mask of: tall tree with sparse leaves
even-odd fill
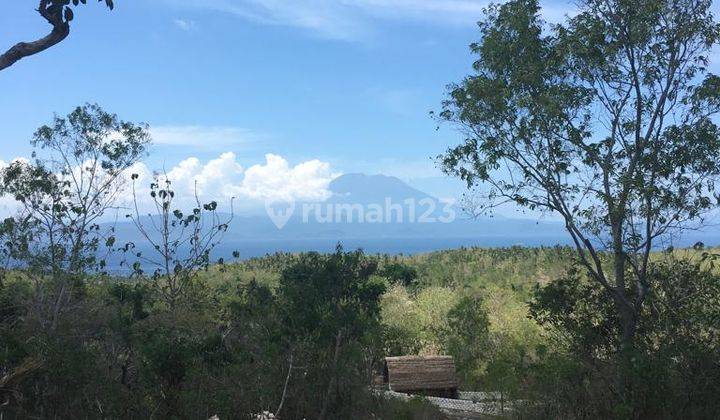
[[[462,178],[486,211],[507,203],[560,216],[575,246],[579,261],[612,301],[619,319],[620,354],[630,354],[637,331],[638,316],[650,292],[648,277],[650,251],[679,230],[703,223],[703,216],[718,204],[717,180],[720,173],[720,131],[714,120],[720,110],[720,78],[708,71],[709,54],[718,41],[720,29],[710,10],[711,0],[582,0],[578,14],[557,25],[548,25],[541,19],[537,0],[516,0],[487,8],[486,18],[480,23],[481,41],[470,46],[476,57],[473,74],[451,87],[438,119],[457,125],[466,138],[439,158],[445,172]]]
[[[47,312],[48,324],[55,324],[70,296],[72,281],[80,278],[90,270],[105,270],[104,249],[111,252],[115,240],[113,228],[101,225],[103,216],[114,206],[126,180],[126,171],[144,156],[150,137],[147,125],[127,122],[93,104],[88,104],[77,108],[65,117],[56,116],[49,125],[44,125],[35,132],[31,144],[35,148],[32,161],[17,160],[0,171],[0,193],[13,197],[19,206],[18,213],[0,225],[0,238],[5,239],[0,248],[5,261],[11,260],[15,269],[21,270],[40,285],[47,279],[51,280],[52,294],[38,289],[38,311]]]

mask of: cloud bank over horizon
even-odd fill
[[[226,152],[204,163],[195,157],[189,157],[163,173],[157,173],[158,177],[170,179],[178,196],[194,198],[195,189],[202,200],[228,200],[232,198],[261,202],[268,200],[323,200],[330,196],[328,185],[338,174],[333,172],[329,163],[314,159],[292,165],[284,157],[271,153],[265,154],[265,161],[245,168],[238,162],[236,154],[232,152]],[[130,168],[129,172],[139,174],[137,185],[149,185],[153,178],[153,170],[141,162]]]
[[[150,195],[150,183],[157,177],[170,180],[176,195],[175,207],[185,210],[194,207],[196,191],[201,202],[217,201],[220,211],[228,211],[231,200],[235,199],[236,209],[245,209],[263,206],[265,201],[291,200],[302,201],[323,201],[331,195],[328,189],[330,182],[340,174],[332,170],[330,163],[315,159],[304,161],[294,165],[278,154],[266,153],[264,162],[258,163],[245,168],[239,163],[234,152],[226,152],[213,159],[204,162],[196,157],[188,157],[169,169],[162,172],[150,167],[144,162],[137,163],[127,170],[126,176],[127,182],[118,204],[122,215],[134,206],[131,194],[131,174],[138,174],[135,184],[138,203],[141,213],[146,214],[154,209]],[[17,202],[10,196],[0,196],[0,216],[5,217],[12,215],[17,209]],[[7,166],[7,162],[0,160],[0,168]],[[23,159],[18,157],[12,161]]]

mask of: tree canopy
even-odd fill
[[[19,210],[16,216],[6,219],[0,231],[8,240],[3,243],[2,252],[21,268],[36,270],[42,275],[79,274],[91,268],[105,268],[99,249],[106,246],[111,247],[114,240],[113,232],[101,229],[100,222],[106,211],[115,205],[125,180],[125,171],[144,156],[150,137],[147,125],[123,121],[94,104],[87,104],[76,108],[66,117],[55,116],[50,124],[41,126],[35,133],[31,144],[35,148],[32,161],[16,160],[0,171],[0,193],[10,195],[18,202]]]
[[[474,73],[452,86],[439,118],[457,125],[466,138],[439,158],[445,171],[466,181],[469,188],[483,198],[484,210],[508,203],[561,216],[582,264],[612,298],[622,319],[625,346],[631,343],[637,326],[637,314],[649,292],[647,277],[650,251],[664,238],[703,219],[703,215],[718,204],[717,178],[720,173],[720,132],[714,120],[720,108],[720,78],[708,71],[709,52],[718,42],[720,27],[712,17],[710,0],[648,1],[636,0],[582,0],[578,14],[555,26],[542,21],[537,0],[517,0],[489,7],[485,20],[480,23],[481,41],[470,46],[476,57]],[[610,269],[602,251],[612,255]]]

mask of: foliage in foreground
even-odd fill
[[[619,364],[629,364],[635,345],[643,340],[639,327],[652,290],[650,254],[668,237],[705,222],[704,216],[719,207],[720,135],[717,118],[720,113],[720,79],[708,65],[713,50],[720,42],[720,25],[713,14],[712,0],[584,0],[577,3],[577,13],[554,25],[543,20],[539,0],[511,0],[489,6],[479,24],[480,40],[470,46],[475,58],[472,73],[451,87],[438,118],[459,128],[464,139],[439,157],[444,171],[465,181],[482,212],[511,203],[519,208],[551,214],[561,219],[576,252],[577,261],[602,293],[597,295],[609,301],[623,329],[616,331],[626,351],[618,353]],[[605,266],[603,256],[612,256],[612,266]],[[619,371],[618,383],[625,380]],[[628,389],[628,402],[633,391]]]
[[[530,305],[531,316],[553,334],[554,347],[539,361],[531,366],[529,377],[536,381],[528,387],[534,396],[547,402],[539,411],[542,417],[565,418],[713,418],[720,409],[716,397],[720,380],[720,366],[717,362],[720,356],[720,275],[704,269],[695,261],[669,258],[664,261],[654,263],[649,276],[654,290],[639,321],[640,338],[628,365],[619,365],[615,356],[620,347],[617,331],[622,328],[611,306],[600,292],[574,271],[539,290]],[[623,370],[623,377],[628,378],[630,394],[623,395],[616,380],[618,370]]]
[[[356,418],[436,418],[439,414],[428,406],[378,399],[365,391],[372,370],[384,355],[444,353],[455,355],[463,390],[501,391],[504,398],[547,402],[522,408],[517,414],[545,418],[666,418],[679,415],[705,419],[712,410],[718,375],[719,277],[692,261],[697,252],[653,255],[653,295],[640,327],[645,339],[637,354],[631,376],[637,381],[632,404],[623,405],[613,391],[617,333],[611,310],[579,270],[558,276],[569,250],[563,248],[511,249],[464,249],[407,257],[373,257],[354,253],[277,255],[211,268],[199,273],[197,294],[170,309],[151,282],[88,278],[78,284],[72,307],[54,332],[40,329],[32,304],[35,285],[16,273],[7,273],[0,291],[0,365],[7,380],[2,392],[12,402],[3,409],[6,415],[70,416],[80,412],[117,417],[146,417],[154,413],[169,417],[233,416],[237,413],[279,412],[282,418],[317,418],[325,407],[329,419],[339,414]],[[415,284],[405,288],[403,279],[387,275],[386,264],[409,266],[419,273]],[[452,281],[436,276],[457,269]]]
[[[368,392],[369,374],[380,353],[380,299],[386,285],[373,276],[377,265],[359,252],[346,253],[339,249],[331,255],[304,254],[280,271],[277,289],[255,282],[231,281],[215,287],[204,286],[194,298],[171,306],[162,304],[162,295],[153,284],[88,277],[78,284],[72,309],[66,312],[54,331],[40,325],[32,307],[35,286],[19,275],[0,285],[0,355],[2,411],[6,417],[74,418],[89,415],[108,418],[208,418],[216,413],[223,419],[269,410],[285,418],[369,418],[380,413],[387,418],[437,418],[438,413],[426,405],[378,399]]]

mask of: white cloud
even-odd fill
[[[174,20],[174,24],[180,29],[184,31],[189,31],[195,28],[197,24],[192,20],[188,20],[178,18]]]
[[[330,195],[328,187],[330,181],[338,174],[332,174],[329,163],[316,160],[310,160],[291,167],[287,161],[279,155],[267,154],[265,164],[254,165],[247,169],[241,187],[237,190],[241,194],[251,199],[270,200],[326,200]]]
[[[176,194],[177,206],[183,208],[193,206],[196,187],[199,198],[203,203],[215,199],[225,210],[231,199],[235,198],[240,207],[249,208],[262,205],[265,200],[273,201],[278,200],[323,200],[331,196],[327,186],[338,174],[333,173],[329,163],[316,160],[305,161],[293,166],[283,157],[272,154],[267,154],[263,163],[256,164],[244,169],[233,152],[227,152],[205,163],[194,157],[187,158],[160,176],[169,179]],[[149,211],[152,207],[149,195],[149,185],[153,178],[153,172],[143,163],[138,163],[128,171],[128,177],[134,173],[139,174],[136,182],[138,199],[143,212]],[[132,204],[129,199],[120,204],[127,208]]]
[[[154,144],[164,146],[191,146],[198,148],[214,150],[223,149],[227,150],[230,147],[244,145],[258,140],[258,136],[249,130],[235,127],[227,127],[219,126],[213,127],[190,125],[185,126],[153,126],[150,130]]]
[[[195,191],[202,202],[217,201],[222,211],[228,211],[231,199],[235,198],[237,209],[255,209],[263,206],[264,201],[286,200],[311,201],[327,199],[330,195],[328,188],[329,183],[340,174],[332,172],[330,164],[316,159],[302,162],[292,166],[284,157],[273,154],[267,154],[263,162],[251,166],[246,169],[239,163],[235,154],[231,152],[221,153],[217,158],[204,162],[195,157],[189,157],[159,175],[170,180],[175,194],[175,206],[184,210],[195,207]],[[126,186],[127,190],[120,194],[117,205],[122,209],[118,214],[122,216],[134,206],[130,188],[131,174],[137,174],[138,178],[135,182],[138,204],[142,215],[152,212],[154,208],[150,194],[150,184],[154,179],[155,171],[140,161],[128,169],[126,176],[128,182]],[[5,217],[12,215],[18,207],[14,199],[8,196],[0,196],[0,216]],[[0,169],[8,165],[5,161],[0,160]],[[115,212],[110,212],[107,217],[113,217]]]
[[[18,208],[17,203],[12,197],[8,196],[0,196],[0,218],[4,219],[11,216],[16,212]]]
[[[231,152],[227,152],[203,164],[196,158],[192,157],[184,160],[166,173],[167,178],[180,190],[179,192],[192,197],[196,185],[199,196],[212,196],[212,198],[229,198],[234,194],[234,185],[242,179],[243,167],[237,162],[235,154]]]
[[[304,29],[326,38],[346,40],[355,40],[364,38],[373,31],[374,20],[406,20],[445,25],[461,25],[472,26],[482,18],[483,10],[491,2],[487,0],[291,0],[173,0],[172,5],[208,9],[232,14],[260,24],[289,26]],[[572,2],[567,0],[548,0],[543,2],[546,19],[553,22],[560,21],[565,13],[573,14],[575,8]]]

